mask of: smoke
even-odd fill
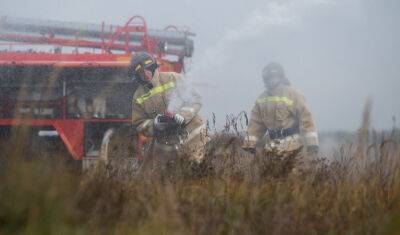
[[[312,11],[332,7],[338,5],[337,1],[319,0],[293,0],[291,1],[270,1],[263,3],[255,8],[243,21],[243,23],[234,28],[228,29],[222,35],[219,40],[212,45],[208,45],[206,50],[200,54],[194,64],[194,67],[189,71],[189,75],[193,80],[202,81],[203,86],[200,88],[200,92],[204,99],[204,108],[203,113],[207,118],[213,113],[223,117],[227,114],[232,113],[238,113],[244,110],[248,111],[253,104],[257,94],[261,92],[264,87],[260,84],[261,78],[260,73],[263,66],[267,63],[273,60],[285,63],[286,57],[290,55],[285,48],[294,42],[282,41],[282,38],[288,36],[292,33],[307,27],[307,21]]]
[[[371,95],[378,106],[389,105],[388,109],[378,108],[373,115],[381,126],[390,126],[390,120],[394,113],[398,114],[396,102],[392,102],[395,91],[392,86],[398,83],[398,61],[393,56],[398,47],[399,30],[395,28],[394,17],[387,6],[396,4],[381,4],[376,2],[356,0],[288,0],[284,1],[269,1],[257,4],[238,24],[224,27],[216,41],[210,39],[206,42],[198,40],[196,44],[201,47],[202,51],[197,50],[189,75],[197,84],[196,88],[202,96],[204,103],[202,113],[208,119],[215,113],[219,124],[223,124],[225,114],[236,114],[244,110],[249,112],[257,96],[264,89],[261,78],[261,69],[269,62],[278,62],[282,64],[291,83],[304,94],[319,128],[324,130],[345,129],[349,130],[358,128],[359,116],[366,98]],[[377,76],[382,80],[378,83]]]
[[[181,78],[183,79],[179,79],[176,83],[176,87],[173,91],[170,97],[169,102],[167,109],[168,113],[175,113],[179,112],[181,108],[188,104],[191,105],[196,104],[200,104],[202,103],[200,95],[197,93],[193,84],[189,78]]]
[[[266,5],[259,8],[254,9],[248,18],[244,22],[244,23],[237,28],[232,29],[228,29],[220,39],[214,46],[208,48],[196,63],[196,64],[192,72],[194,74],[201,74],[207,71],[213,71],[209,69],[217,69],[217,67],[223,66],[225,62],[228,62],[230,57],[237,47],[237,44],[245,44],[253,39],[258,37],[267,31],[270,26],[286,26],[291,25],[298,21],[298,16],[295,10],[295,5],[293,2],[289,4],[283,4],[276,2],[267,2]]]
[[[245,47],[254,40],[257,40],[275,29],[284,30],[291,30],[298,29],[302,27],[306,18],[312,10],[321,10],[320,7],[329,7],[337,5],[337,1],[329,0],[293,0],[291,1],[268,1],[254,9],[244,22],[236,28],[226,30],[221,38],[212,46],[207,49],[200,57],[197,61],[192,73],[195,74],[203,73],[219,66],[222,66],[231,59],[237,49],[241,46]]]

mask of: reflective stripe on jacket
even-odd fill
[[[180,75],[178,73],[170,72],[161,72],[155,74],[154,78],[151,81],[151,85],[150,87],[145,84],[139,84],[139,85],[134,94],[132,104],[132,123],[137,129],[137,131],[142,133],[147,136],[153,136],[153,119],[159,114],[164,114],[169,112],[178,113],[184,117],[187,124],[184,129],[189,133],[193,130],[201,126],[203,122],[198,113],[201,107],[200,100],[193,100],[187,101],[180,95],[181,91],[187,88],[180,79]],[[173,102],[175,102],[179,99],[179,105],[175,110],[170,110]]]

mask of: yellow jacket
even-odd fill
[[[182,91],[185,91],[186,87],[181,80],[180,74],[172,72],[157,72],[152,80],[150,85],[143,82],[140,83],[133,96],[132,107],[132,124],[136,127],[137,131],[149,137],[153,137],[153,128],[154,118],[159,114],[164,114],[171,111],[171,108],[174,108],[173,112],[181,114],[185,119],[187,124],[184,129],[189,134],[194,130],[202,126],[203,122],[198,113],[201,107],[201,105],[198,95],[196,98],[189,101],[182,96]],[[173,103],[179,103],[177,107],[172,107]],[[180,102],[176,102],[177,99]]]
[[[305,144],[309,146],[313,145],[318,147],[318,139],[317,130],[314,121],[305,101],[304,97],[287,83],[283,82],[278,85],[272,90],[264,91],[258,98],[252,110],[244,146],[253,148],[259,139],[263,137],[269,130],[282,130],[290,128],[298,129],[300,133],[304,136]]]

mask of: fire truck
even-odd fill
[[[72,159],[83,162],[84,166],[96,159],[109,150],[107,145],[113,132],[132,130],[130,122],[132,98],[135,86],[129,66],[131,57],[135,56],[135,52],[144,51],[151,53],[158,59],[161,71],[174,71],[180,73],[185,71],[185,60],[193,55],[193,39],[195,35],[187,30],[180,30],[173,25],[161,30],[149,29],[144,18],[140,16],[131,17],[124,25],[94,24],[31,19],[3,16],[0,19],[0,134],[6,138],[14,129],[22,126],[30,130],[30,138],[55,138],[62,142]]]

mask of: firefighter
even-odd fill
[[[201,103],[197,94],[193,94],[192,99],[185,99],[183,93],[185,93],[187,88],[181,79],[179,73],[169,72],[159,72],[156,59],[151,55],[145,52],[134,54],[131,61],[131,68],[133,71],[134,78],[137,82],[138,86],[133,96],[132,115],[132,122],[137,131],[146,137],[152,139],[153,143],[153,157],[165,159],[173,158],[180,154],[184,153],[190,156],[190,160],[198,163],[202,162],[204,155],[204,146],[207,138],[204,124],[198,113],[201,107]]]
[[[308,154],[301,159],[305,159],[309,156],[315,157],[318,152],[319,147],[317,130],[311,114],[302,95],[291,86],[285,75],[283,67],[277,63],[271,63],[264,67],[262,74],[263,81],[266,89],[258,98],[252,110],[249,124],[242,149],[255,153],[256,146],[262,139],[266,140],[264,147],[264,153],[285,157],[291,156],[295,153],[299,153],[301,149],[305,146]]]

